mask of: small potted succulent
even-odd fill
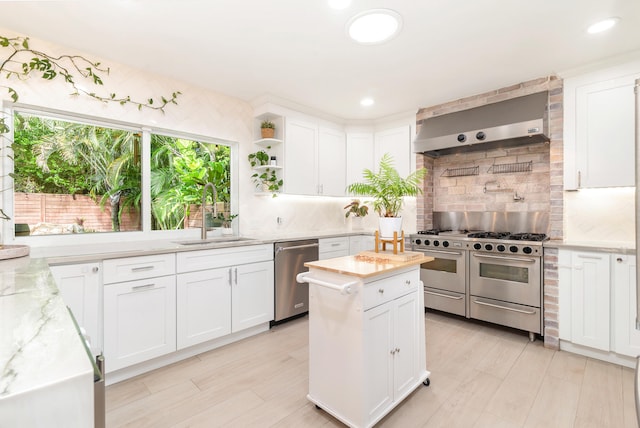
[[[272,121],[268,120],[264,120],[261,124],[261,134],[262,138],[274,138],[275,132],[275,125]]]

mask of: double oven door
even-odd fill
[[[424,287],[424,295],[425,307],[439,310],[459,315],[466,316],[467,299],[466,294],[467,263],[468,251],[460,249],[419,249],[426,256],[435,258],[431,261],[421,264],[420,274]]]
[[[470,255],[469,272],[470,302],[469,307],[470,317],[525,330],[531,333],[540,333],[542,320],[541,315],[541,258],[523,255],[496,255],[473,251]]]

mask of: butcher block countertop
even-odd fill
[[[427,262],[434,258],[425,256],[419,252],[406,251],[403,253],[395,254],[391,251],[387,251],[376,253],[373,251],[366,251],[353,256],[347,256],[309,262],[303,264],[307,267],[361,278],[367,278],[371,277]]]

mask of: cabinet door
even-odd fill
[[[231,268],[220,268],[210,270],[179,274],[177,278],[177,288],[176,293],[177,305],[177,350],[220,337],[231,333]]]
[[[595,187],[634,186],[634,93],[633,89],[635,76],[629,75],[624,77],[610,79],[577,87],[575,93],[575,126],[576,174],[577,186],[586,188]]]
[[[420,371],[418,342],[419,344],[419,323],[418,314],[423,314],[419,307],[419,299],[418,292],[414,292],[394,300],[394,341],[395,345],[394,350],[393,368],[394,378],[394,398],[400,397],[416,385]]]
[[[393,301],[365,311],[364,339],[365,349],[366,380],[367,399],[366,404],[368,420],[374,419],[388,408],[394,399],[393,359],[394,343],[394,316]]]
[[[374,170],[374,153],[373,134],[369,133],[347,133],[347,185],[356,182],[363,182],[363,177],[362,173],[364,169]]]
[[[318,158],[318,175],[319,193],[323,195],[332,196],[344,196],[346,184],[346,138],[344,132],[326,128],[320,128],[319,133]]]
[[[274,269],[272,261],[256,263],[232,267],[232,295],[231,299],[232,331],[235,332],[267,322],[274,320]]]
[[[317,160],[317,136],[318,130],[315,124],[287,118],[286,124],[284,150],[285,154],[284,173],[284,182],[285,192],[289,194],[306,195],[317,195],[317,172],[316,168]]]
[[[116,370],[172,352],[176,350],[176,299],[175,276],[161,277],[108,285],[104,287],[104,347],[107,372]]]
[[[51,271],[65,303],[72,311],[80,327],[84,329],[90,340],[92,353],[98,356],[102,351],[102,293],[99,263],[82,263],[84,264],[50,266]]]
[[[572,323],[572,342],[581,345],[606,351],[610,349],[610,267],[608,255],[591,252],[572,252]]]
[[[614,298],[614,307],[615,309],[613,322],[614,342],[614,351],[621,354],[634,357],[640,355],[640,333],[636,328],[636,319],[637,315],[636,306],[636,295],[637,291],[636,276],[636,261],[635,256],[623,255],[612,255]]]
[[[389,153],[393,159],[395,167],[401,177],[406,177],[411,171],[411,141],[410,124],[392,129],[376,132],[374,136],[375,156],[375,168],[378,169],[379,161],[385,153]]]

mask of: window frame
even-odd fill
[[[230,147],[231,182],[230,187],[230,205],[232,213],[237,213],[239,202],[238,182],[239,176],[239,142],[180,131],[78,114],[22,104],[9,104],[2,109],[10,130],[2,139],[0,155],[2,162],[0,166],[0,175],[2,187],[2,208],[12,219],[2,221],[2,241],[6,244],[24,244],[35,247],[58,246],[97,243],[116,243],[150,240],[194,239],[200,236],[200,228],[173,230],[152,230],[150,182],[151,167],[150,162],[150,146],[152,133],[175,138],[187,139],[212,144],[222,144]],[[141,185],[142,193],[141,220],[142,230],[138,231],[90,233],[84,234],[45,235],[22,237],[15,237],[14,208],[14,192],[13,179],[9,174],[13,173],[13,152],[10,147],[10,143],[13,139],[14,123],[14,112],[22,113],[94,126],[106,127],[142,133],[141,144]],[[235,221],[232,224],[234,236],[239,234],[239,222]],[[62,236],[65,243],[59,243]]]

